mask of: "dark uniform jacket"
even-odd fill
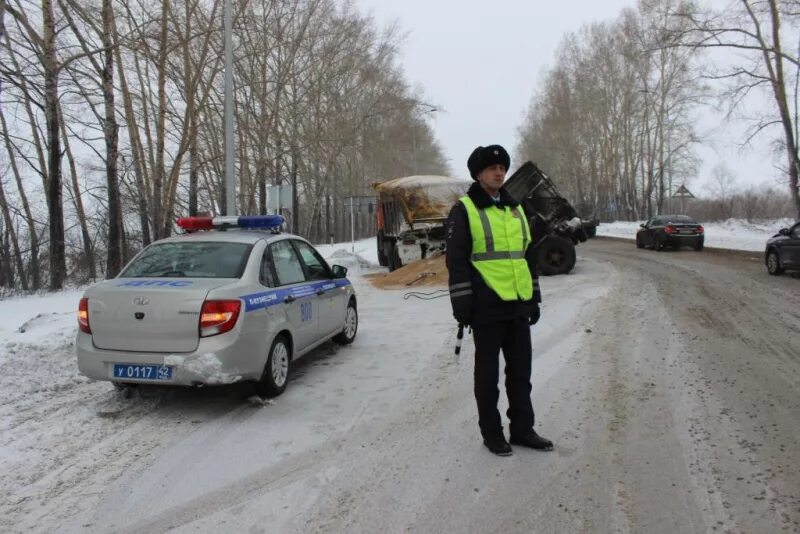
[[[459,323],[474,325],[514,319],[518,317],[530,317],[533,303],[541,303],[541,298],[538,286],[538,275],[534,248],[531,244],[526,251],[526,258],[533,281],[534,292],[531,301],[503,301],[493,290],[489,288],[471,262],[472,240],[466,207],[459,201],[452,208],[447,221],[446,252],[446,263],[449,273],[449,282],[454,316]],[[483,189],[478,182],[474,182],[467,193],[478,209],[486,209],[496,203]],[[514,207],[519,205],[501,188],[499,201],[495,205]],[[532,241],[536,240],[538,236],[532,236]]]

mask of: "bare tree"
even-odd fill
[[[772,112],[754,119],[746,142],[757,136],[766,135],[775,127],[781,128],[781,144],[787,163],[788,186],[799,218],[800,216],[800,193],[798,189],[798,177],[800,173],[800,157],[798,153],[798,84],[800,73],[800,50],[792,52],[785,45],[786,36],[781,23],[787,19],[797,30],[798,14],[796,2],[737,0],[730,3],[724,11],[703,11],[691,5],[683,6],[672,13],[674,24],[670,29],[674,36],[673,45],[703,49],[719,48],[738,51],[744,55],[741,60],[712,70],[708,75],[711,79],[728,81],[728,88],[723,94],[732,111],[739,108],[753,91],[763,91],[770,96],[773,106]]]
[[[703,101],[703,88],[694,72],[692,52],[660,46],[670,36],[664,32],[665,13],[677,0],[649,0],[640,2],[638,9],[627,9],[613,22],[591,24],[565,37],[556,54],[556,66],[545,77],[519,130],[518,159],[534,159],[557,180],[564,191],[582,211],[606,218],[635,218],[663,211],[672,189],[673,176],[686,180],[695,168],[692,148],[697,139],[692,126],[692,110]]]
[[[7,186],[3,193],[12,223],[28,227],[26,236],[3,217],[2,248],[6,264],[14,257],[15,237],[27,273],[14,266],[15,277],[25,276],[36,287],[37,229],[50,228],[51,288],[63,283],[66,270],[77,277],[77,263],[85,258],[94,267],[93,245],[100,257],[105,250],[105,276],[114,276],[127,253],[173,232],[173,213],[219,213],[222,205],[222,42],[219,0],[191,0],[177,4],[168,0],[103,1],[92,4],[76,0],[1,0],[10,15],[0,46],[3,109],[16,120],[4,126],[2,147],[17,166],[7,174],[17,180],[17,190]],[[410,90],[397,64],[398,29],[392,26],[382,29],[349,4],[331,0],[254,0],[235,2],[235,115],[237,119],[237,201],[240,211],[265,212],[267,185],[292,185],[292,208],[283,210],[294,230],[314,239],[342,238],[349,224],[342,208],[344,196],[370,194],[372,182],[413,173],[445,173],[448,167],[427,120],[434,110],[421,93]],[[57,193],[64,188],[69,196],[66,209]],[[45,212],[36,201],[48,198]],[[27,206],[27,188],[35,202]]]
[[[713,167],[710,177],[711,183],[707,188],[714,198],[720,205],[721,216],[724,220],[733,217],[734,197],[737,191],[736,177],[730,169],[725,163],[720,162]]]

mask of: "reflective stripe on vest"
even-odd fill
[[[471,263],[481,275],[485,283],[502,299],[507,301],[531,299],[533,293],[533,282],[524,253],[531,242],[527,220],[521,207],[503,207],[491,206],[482,210],[478,209],[469,197],[465,196],[460,199],[466,209],[472,237],[472,250]]]

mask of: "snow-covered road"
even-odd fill
[[[263,407],[249,403],[246,385],[198,389],[139,388],[130,399],[121,398],[108,384],[88,382],[77,374],[72,344],[76,293],[1,303],[3,312],[15,314],[0,330],[5,346],[0,392],[0,531],[5,532],[543,532],[742,532],[797,531],[800,518],[800,423],[800,337],[800,279],[768,276],[760,262],[721,253],[638,251],[627,242],[599,239],[580,245],[577,267],[571,275],[543,278],[543,318],[534,328],[534,403],[539,431],[557,442],[552,454],[518,449],[510,459],[492,456],[480,443],[472,389],[472,343],[467,339],[460,358],[453,354],[455,332],[447,300],[403,300],[403,292],[375,290],[361,276],[370,260],[370,242],[362,242],[356,259],[333,247],[324,254],[353,268],[362,324],[355,344],[344,348],[327,344],[300,361],[285,394]],[[44,304],[51,310],[30,322]]]

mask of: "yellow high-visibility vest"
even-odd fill
[[[527,219],[521,206],[513,207],[505,207],[491,206],[485,209],[478,209],[468,195],[459,199],[466,207],[472,240],[472,251],[471,262],[488,286],[504,301],[529,300],[533,295],[533,282],[525,256],[526,249],[531,243],[530,231]]]

